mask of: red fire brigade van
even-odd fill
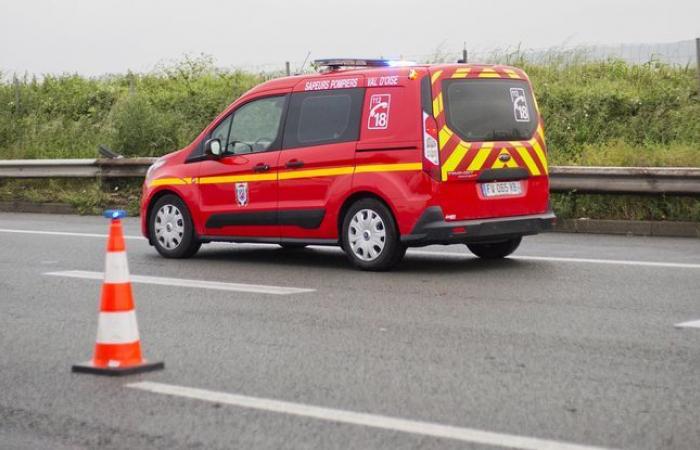
[[[316,74],[287,77],[265,82],[247,92],[218,116],[189,146],[156,160],[146,175],[141,206],[142,232],[163,256],[173,258],[191,257],[203,243],[215,241],[273,243],[288,249],[310,245],[340,245],[354,265],[365,270],[387,270],[399,262],[409,246],[463,243],[481,258],[503,258],[517,249],[522,237],[548,229],[556,218],[549,208],[548,169],[542,121],[526,74],[518,68],[495,65],[442,64],[409,66],[382,60],[334,60],[316,61],[324,70]]]

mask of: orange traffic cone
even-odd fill
[[[164,362],[146,362],[141,355],[140,342],[133,299],[122,227],[120,219],[126,215],[125,211],[115,210],[107,210],[104,216],[111,219],[107,250],[96,343],[93,359],[85,363],[72,365],[72,372],[117,376],[145,372],[164,368]]]

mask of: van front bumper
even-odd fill
[[[527,235],[534,235],[551,229],[557,218],[552,210],[542,214],[459,221],[446,221],[442,210],[438,205],[426,209],[416,224],[411,234],[401,236],[401,241],[407,246],[421,246],[437,244],[496,242]]]

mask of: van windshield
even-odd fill
[[[496,141],[525,140],[531,138],[537,126],[538,120],[531,91],[527,82],[521,80],[499,79],[457,79],[443,81],[443,91],[445,98],[445,112],[448,125],[465,141]]]

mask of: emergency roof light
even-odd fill
[[[399,60],[371,59],[334,58],[330,58],[328,59],[321,59],[313,61],[315,66],[328,67],[332,69],[336,69],[340,67],[387,67],[410,66],[415,65],[414,62]]]

